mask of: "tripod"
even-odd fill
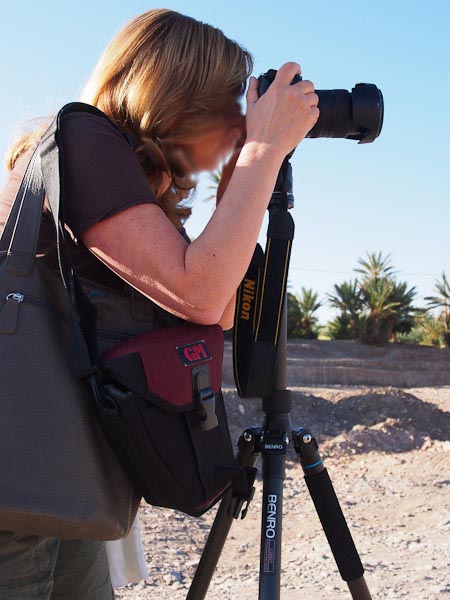
[[[285,389],[286,338],[280,340],[273,390],[269,397],[263,399],[264,422],[262,428],[250,428],[245,430],[238,441],[237,461],[243,467],[254,467],[262,455],[263,499],[261,529],[259,600],[280,600],[281,550],[283,486],[288,437],[290,431],[294,448],[303,470],[306,483],[342,578],[347,582],[353,600],[372,600],[363,576],[364,570],[326,469],[319,454],[317,443],[311,432],[303,428],[292,428],[290,414],[292,402],[290,391]],[[238,517],[243,505],[243,500],[233,496],[231,490],[223,498],[208,538],[186,600],[202,600],[205,596],[234,518]],[[243,516],[247,514],[248,504],[243,511]]]
[[[290,436],[295,452],[303,470],[306,483],[342,578],[347,582],[353,600],[372,600],[363,576],[364,570],[328,474],[318,451],[318,445],[312,433],[304,428],[291,428],[292,392],[286,389],[287,321],[287,304],[285,290],[288,266],[288,258],[284,263],[283,291],[279,296],[281,322],[276,322],[277,338],[270,393],[262,398],[262,408],[264,417],[262,426],[245,429],[238,442],[237,462],[240,466],[251,469],[255,467],[260,455],[262,459],[263,492],[262,507],[259,587],[259,600],[280,600],[282,513],[286,455]],[[187,600],[202,600],[206,594],[233,520],[246,515],[252,494],[245,497],[239,496],[230,488],[223,497],[187,596]],[[292,203],[292,176],[288,156],[282,166],[269,207],[269,213],[274,219],[275,225],[272,230],[280,240],[289,238],[282,224],[283,215]],[[266,360],[268,343],[266,338],[252,357],[249,373],[254,377]],[[259,316],[270,313],[260,307]],[[266,262],[264,275],[271,271]],[[262,380],[268,373],[260,373]]]

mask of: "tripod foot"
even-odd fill
[[[354,600],[372,600],[372,597],[365,581],[364,577],[360,577],[359,579],[347,582],[351,595]]]

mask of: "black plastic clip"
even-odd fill
[[[208,365],[203,365],[193,369],[192,373],[194,396],[199,409],[201,420],[201,427],[202,431],[208,431],[218,426],[218,419],[215,410],[215,395],[211,386],[211,382],[210,371]]]
[[[216,484],[220,487],[221,484],[227,482],[231,485],[232,495],[228,509],[228,514],[235,519],[239,518],[244,519],[247,514],[250,503],[254,496],[255,490],[254,486],[257,470],[252,467],[230,466],[232,467],[222,467],[216,477]]]

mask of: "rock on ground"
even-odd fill
[[[366,572],[365,577],[373,599],[450,600],[450,387],[407,389],[329,386],[324,387],[294,388],[293,426],[309,427],[316,437]],[[315,600],[340,600],[351,598],[346,583],[342,581],[303,480],[302,471],[291,454],[287,464],[284,499],[283,544],[281,600],[311,597]],[[150,575],[147,580],[117,590],[117,598],[123,600],[176,600],[185,598],[216,509],[198,519],[143,504],[141,511],[142,532]],[[245,520],[236,521],[233,525],[207,596],[207,600],[255,600],[258,596],[259,543],[261,497],[261,482],[258,476],[255,497]],[[234,442],[246,427],[262,423],[259,401],[241,400],[231,388],[224,392]]]

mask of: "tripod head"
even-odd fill
[[[289,159],[293,156],[294,149],[285,159],[279,171],[276,183],[268,207],[269,211],[274,208],[290,209],[294,206],[293,183],[292,166]]]

